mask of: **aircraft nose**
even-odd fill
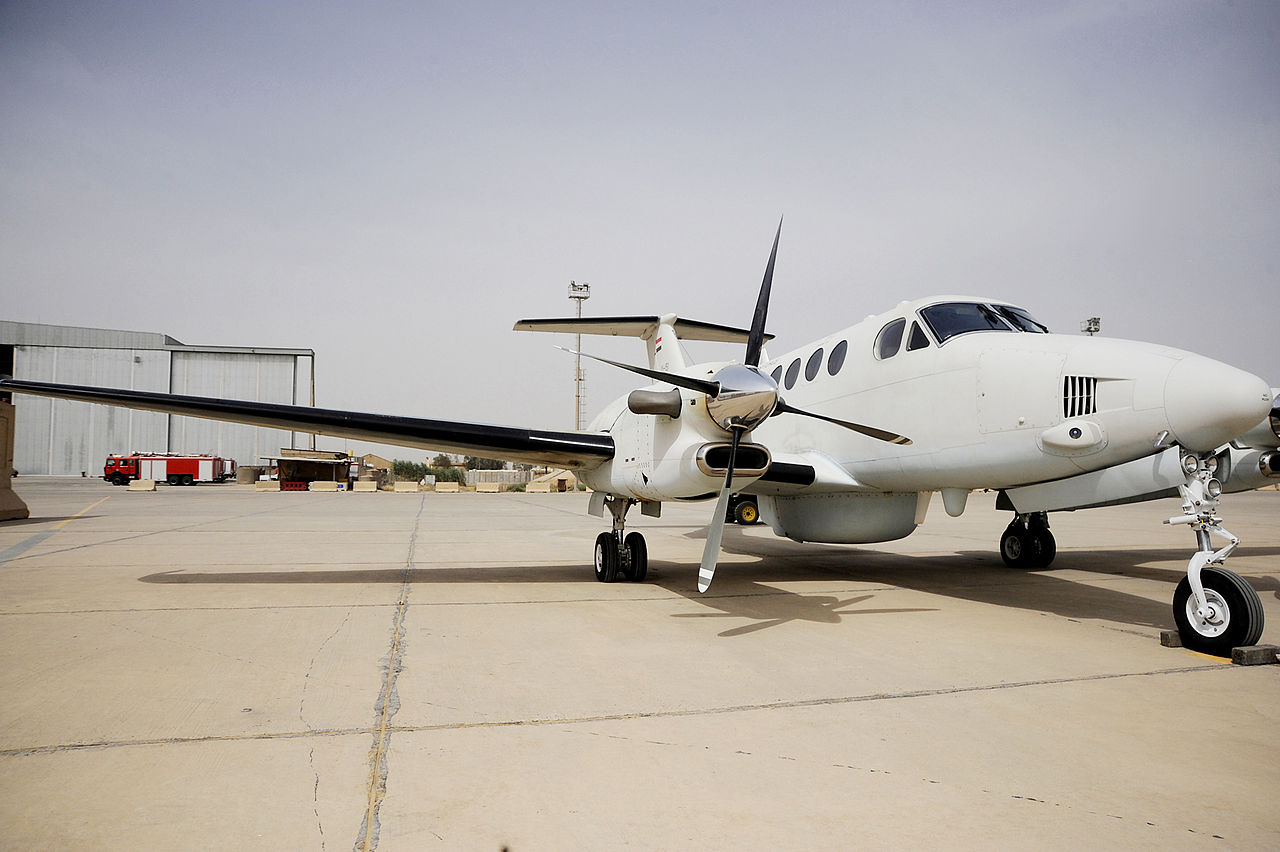
[[[1242,435],[1266,417],[1271,408],[1271,390],[1267,383],[1253,374],[1201,356],[1190,355],[1179,361],[1171,370],[1166,381],[1164,397],[1166,415],[1172,432],[1178,443],[1191,450],[1203,452],[1214,449]]]

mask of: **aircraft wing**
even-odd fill
[[[614,456],[613,437],[604,433],[541,431],[514,427],[394,416],[301,406],[129,390],[57,384],[0,378],[0,390],[94,403],[359,440],[379,442],[450,453],[482,456],[517,462],[572,468],[589,467]]]

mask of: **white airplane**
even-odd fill
[[[654,381],[607,406],[584,432],[560,432],[0,378],[3,390],[571,468],[592,490],[588,511],[613,521],[594,543],[597,580],[643,580],[648,570],[644,536],[625,530],[626,513],[638,503],[643,514],[659,517],[662,502],[717,499],[699,572],[699,591],[706,592],[714,575],[730,493],[754,493],[763,520],[779,535],[808,542],[871,543],[904,538],[923,522],[934,491],[952,517],[960,515],[972,490],[998,490],[997,506],[1014,512],[999,544],[1004,562],[1015,568],[1046,568],[1057,553],[1048,513],[1181,495],[1182,513],[1167,523],[1190,526],[1198,545],[1173,596],[1174,617],[1185,646],[1221,656],[1258,641],[1265,626],[1260,596],[1248,583],[1222,565],[1239,543],[1216,516],[1221,492],[1249,490],[1280,480],[1280,411],[1275,390],[1257,376],[1189,352],[1140,342],[1053,334],[1022,308],[997,299],[945,296],[913,300],[782,355],[767,356],[765,325],[780,231],[779,224],[749,330],[693,321],[675,315],[521,320],[516,330],[635,336],[647,343],[647,368],[599,359]],[[742,362],[687,364],[681,350],[681,339],[746,343]]]

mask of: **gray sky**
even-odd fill
[[[0,316],[12,320],[165,332],[189,344],[303,346],[316,349],[321,406],[552,428],[572,427],[572,358],[552,347],[571,340],[509,331],[518,317],[569,315],[568,280],[593,284],[587,314],[662,313],[746,326],[779,216],[786,214],[769,323],[782,351],[923,294],[968,293],[1015,300],[1058,331],[1075,333],[1084,317],[1102,315],[1104,335],[1175,344],[1249,369],[1280,385],[1274,346],[1280,272],[1280,4],[1267,0],[902,3],[290,3],[0,2]],[[635,384],[629,376],[598,364],[587,368],[590,413]],[[588,351],[641,362],[639,342],[585,338]],[[736,348],[702,344],[695,357],[740,357]]]

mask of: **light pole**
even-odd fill
[[[584,376],[582,370],[580,353],[575,358],[575,430],[581,430],[585,403],[583,391]],[[583,302],[590,297],[590,285],[584,282],[580,285],[571,280],[568,292],[568,297],[576,302],[576,318],[581,319]],[[577,333],[576,338],[575,352],[581,353],[581,334]]]

